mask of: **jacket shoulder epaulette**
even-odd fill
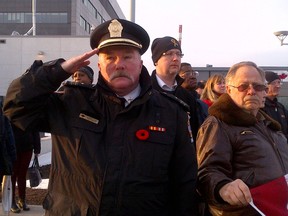
[[[160,92],[160,93],[170,99],[174,102],[175,102],[180,105],[181,105],[182,109],[183,107],[185,111],[188,112],[190,111],[190,109],[189,105],[179,98],[172,94],[171,94],[164,92]]]

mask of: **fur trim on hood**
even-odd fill
[[[222,95],[221,95],[215,103],[210,107],[208,111],[210,115],[214,116],[220,120],[228,124],[230,124],[236,126],[252,126],[256,124],[257,123],[259,118],[258,118],[253,115],[243,111],[240,107],[238,107],[227,93],[226,93]],[[282,130],[280,124],[269,116],[263,111],[261,110],[260,109],[257,115],[259,115],[264,116],[261,118],[264,118],[267,123],[269,128],[276,131]]]

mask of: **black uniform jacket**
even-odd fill
[[[32,127],[52,133],[52,162],[48,193],[43,205],[46,210],[46,215],[65,215],[138,216],[193,215],[195,210],[193,205],[197,174],[197,165],[194,147],[191,143],[187,126],[188,117],[181,105],[151,88],[150,76],[144,66],[140,78],[141,92],[139,97],[125,108],[121,101],[106,85],[100,73],[97,86],[66,85],[62,94],[54,91],[71,75],[62,70],[60,63],[63,59],[43,64],[37,60],[24,75],[13,81],[8,90],[5,102],[5,114],[19,127],[24,129]]]
[[[288,139],[288,112],[284,105],[279,102],[278,101],[276,97],[273,101],[272,99],[266,98],[265,103],[265,107],[263,108],[262,109],[270,116],[275,120],[280,123],[282,132],[283,132],[287,139]]]
[[[181,86],[184,80],[178,75],[176,76],[177,86],[175,90],[176,91],[166,91],[161,88],[158,83],[156,77],[156,70],[154,70],[151,75],[152,83],[153,88],[157,90],[157,91],[164,92],[175,95],[175,96],[183,101],[189,106],[190,120],[190,124],[192,132],[194,142],[196,141],[197,133],[200,125],[199,125],[197,109],[197,105],[196,98],[195,98],[185,89]]]

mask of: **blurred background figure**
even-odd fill
[[[206,82],[206,80],[199,80],[201,81],[197,82],[196,91],[198,94],[198,98],[200,98],[204,89]]]
[[[183,83],[180,85],[187,90],[196,98],[197,98],[197,92],[195,91],[197,86],[197,76],[199,75],[197,71],[193,70],[193,69],[190,63],[184,62],[182,63],[181,64],[180,70],[179,72],[179,76],[183,79],[184,79]]]
[[[92,68],[88,66],[84,66],[84,67],[79,68],[72,76],[73,81],[75,82],[79,82],[85,84],[92,84],[93,82],[94,76],[94,72]]]
[[[209,106],[207,107],[209,107],[226,91],[225,88],[225,77],[221,74],[215,74],[210,77],[207,80],[206,84],[204,88],[201,97],[199,98]]]
[[[279,102],[277,98],[279,94],[281,87],[281,83],[282,85],[280,78],[277,73],[271,71],[267,71],[265,72],[265,76],[268,86],[268,90],[265,102],[265,106],[266,107],[262,108],[268,115],[281,124],[281,129],[284,134],[288,140],[288,127],[287,123],[288,119],[288,112],[284,105]]]
[[[181,86],[185,89],[195,98],[197,107],[197,112],[199,125],[201,125],[204,121],[208,115],[208,108],[207,104],[200,100],[199,97],[198,93],[196,92],[197,84],[197,77],[199,74],[197,71],[193,70],[193,69],[190,63],[184,62],[180,64],[182,65],[180,66],[179,76],[184,80]]]
[[[14,137],[10,122],[6,116],[4,116],[2,109],[2,102],[0,99],[0,182],[1,184],[4,175],[12,175],[13,169],[13,165],[16,160],[16,150]]]
[[[59,93],[63,93],[65,88],[64,87],[64,86],[79,85],[84,84],[85,87],[92,85],[94,78],[94,72],[92,68],[88,66],[83,66],[73,73],[71,76],[73,82],[70,81],[66,81],[62,83],[62,84],[57,91]]]
[[[11,198],[12,194],[11,187],[12,183],[11,178],[13,171],[13,165],[16,160],[16,150],[14,136],[11,125],[9,120],[3,113],[3,102],[1,97],[0,102],[0,187],[1,193],[2,211],[5,215],[9,215],[9,213],[11,206]]]
[[[36,155],[37,157],[41,150],[41,143],[40,136],[39,132],[25,131],[25,132],[12,124],[12,127],[16,144],[17,158],[14,164],[13,170],[12,181],[12,201],[11,212],[18,213],[22,210],[26,211],[30,210],[26,203],[25,197],[26,195],[26,175],[32,156],[34,150],[35,157]],[[18,202],[16,202],[16,182],[18,187]]]

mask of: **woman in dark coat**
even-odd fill
[[[40,136],[38,132],[30,131],[25,132],[12,124],[15,139],[17,154],[17,159],[14,165],[12,179],[12,202],[11,211],[15,213],[19,213],[22,209],[26,211],[30,210],[26,203],[25,199],[26,191],[26,174],[32,157],[33,151],[36,156],[40,153],[41,148],[40,141]],[[16,188],[16,183],[17,181],[19,199],[17,205],[15,200]]]

